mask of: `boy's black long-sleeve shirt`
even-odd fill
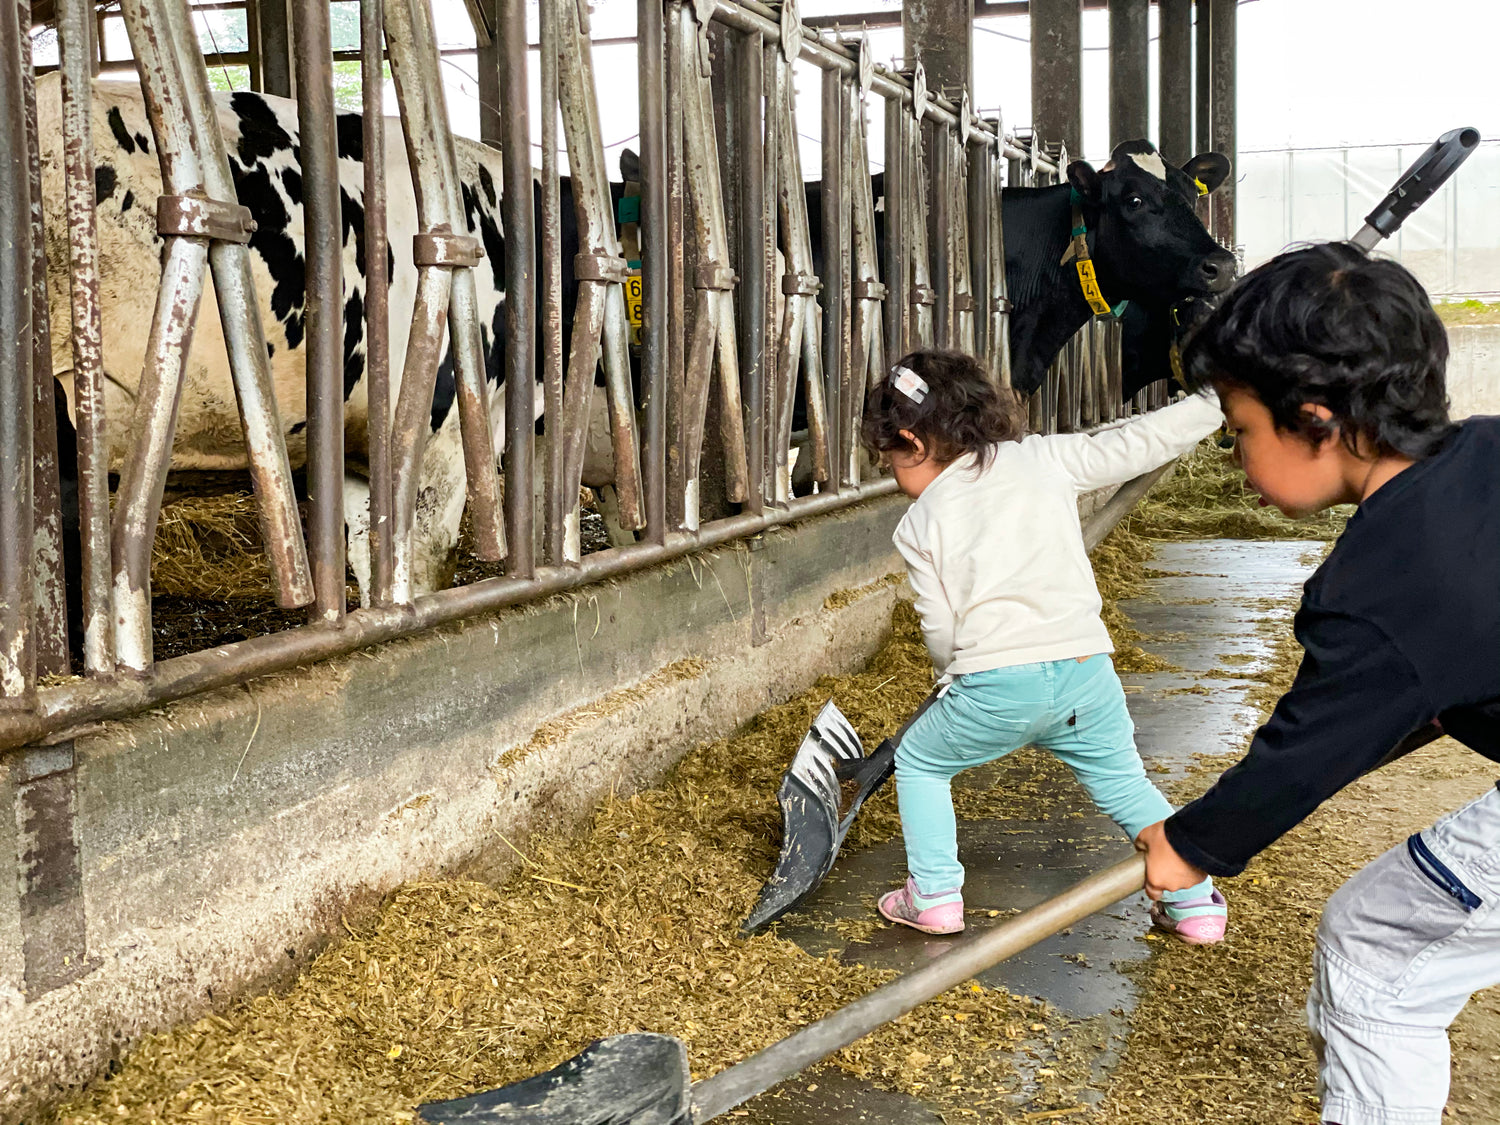
[[[1225,772],[1208,792],[1165,821],[1166,838],[1183,859],[1213,875],[1238,875],[1248,860],[1306,817],[1321,802],[1379,763],[1405,737],[1437,720],[1446,734],[1500,763],[1500,417],[1465,421],[1438,452],[1400,472],[1363,502],[1329,556],[1307,582],[1293,628],[1306,653],[1293,685],[1256,735],[1245,758]]]

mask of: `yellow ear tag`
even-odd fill
[[[1082,259],[1075,262],[1081,288],[1086,301],[1094,312],[1099,315],[1107,314],[1112,310],[1103,296],[1097,281],[1092,260]]]
[[[1193,182],[1197,189],[1199,196],[1206,196],[1209,192],[1209,188],[1200,180],[1194,177]]]

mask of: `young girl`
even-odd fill
[[[1064,762],[1102,810],[1134,838],[1172,813],[1172,807],[1144,774],[1121,686],[1108,654],[1113,650],[1082,536],[1076,498],[1084,492],[1132,479],[1188,451],[1223,422],[1215,396],[1201,394],[1101,433],[1024,437],[1021,424],[971,356],[928,349],[906,356],[870,393],[861,435],[868,448],[888,458],[899,486],[914,502],[892,536],[906,563],[925,640],[944,693],[906,732],[897,748],[895,774],[910,875],[905,886],[881,897],[878,910],[886,919],[933,934],[963,930],[962,883],[950,784],[953,776],[1030,744],[1048,748]],[[1220,941],[1228,920],[1225,899],[1207,880],[1167,895],[1151,911],[1157,925],[1196,945]]]

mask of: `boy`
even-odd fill
[[[1488,758],[1500,762],[1500,418],[1473,418],[1456,427],[1448,419],[1444,380],[1446,335],[1419,283],[1402,267],[1339,242],[1286,252],[1244,278],[1194,335],[1182,355],[1187,382],[1216,387],[1250,486],[1288,515],[1304,515],[1341,502],[1360,505],[1332,552],[1307,583],[1294,630],[1306,653],[1295,681],[1240,761],[1198,800],[1141,833],[1150,895],[1195,883],[1206,873],[1228,877],[1340,789],[1400,750],[1446,733]],[[1319,927],[1307,1014],[1319,1055],[1323,1121],[1348,1125],[1439,1125],[1449,1090],[1448,1027],[1473,992],[1500,981],[1500,793],[1493,789],[1372,862],[1331,897]]]

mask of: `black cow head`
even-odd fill
[[[1091,252],[1101,288],[1111,301],[1126,299],[1157,304],[1220,292],[1233,281],[1234,257],[1213,240],[1194,210],[1201,186],[1210,193],[1228,177],[1231,163],[1221,154],[1212,152],[1195,156],[1179,169],[1166,164],[1149,141],[1124,142],[1115,148],[1108,164],[1098,171],[1085,161],[1075,161],[1066,168],[1068,181],[1081,200],[1084,222],[1091,234]]]

